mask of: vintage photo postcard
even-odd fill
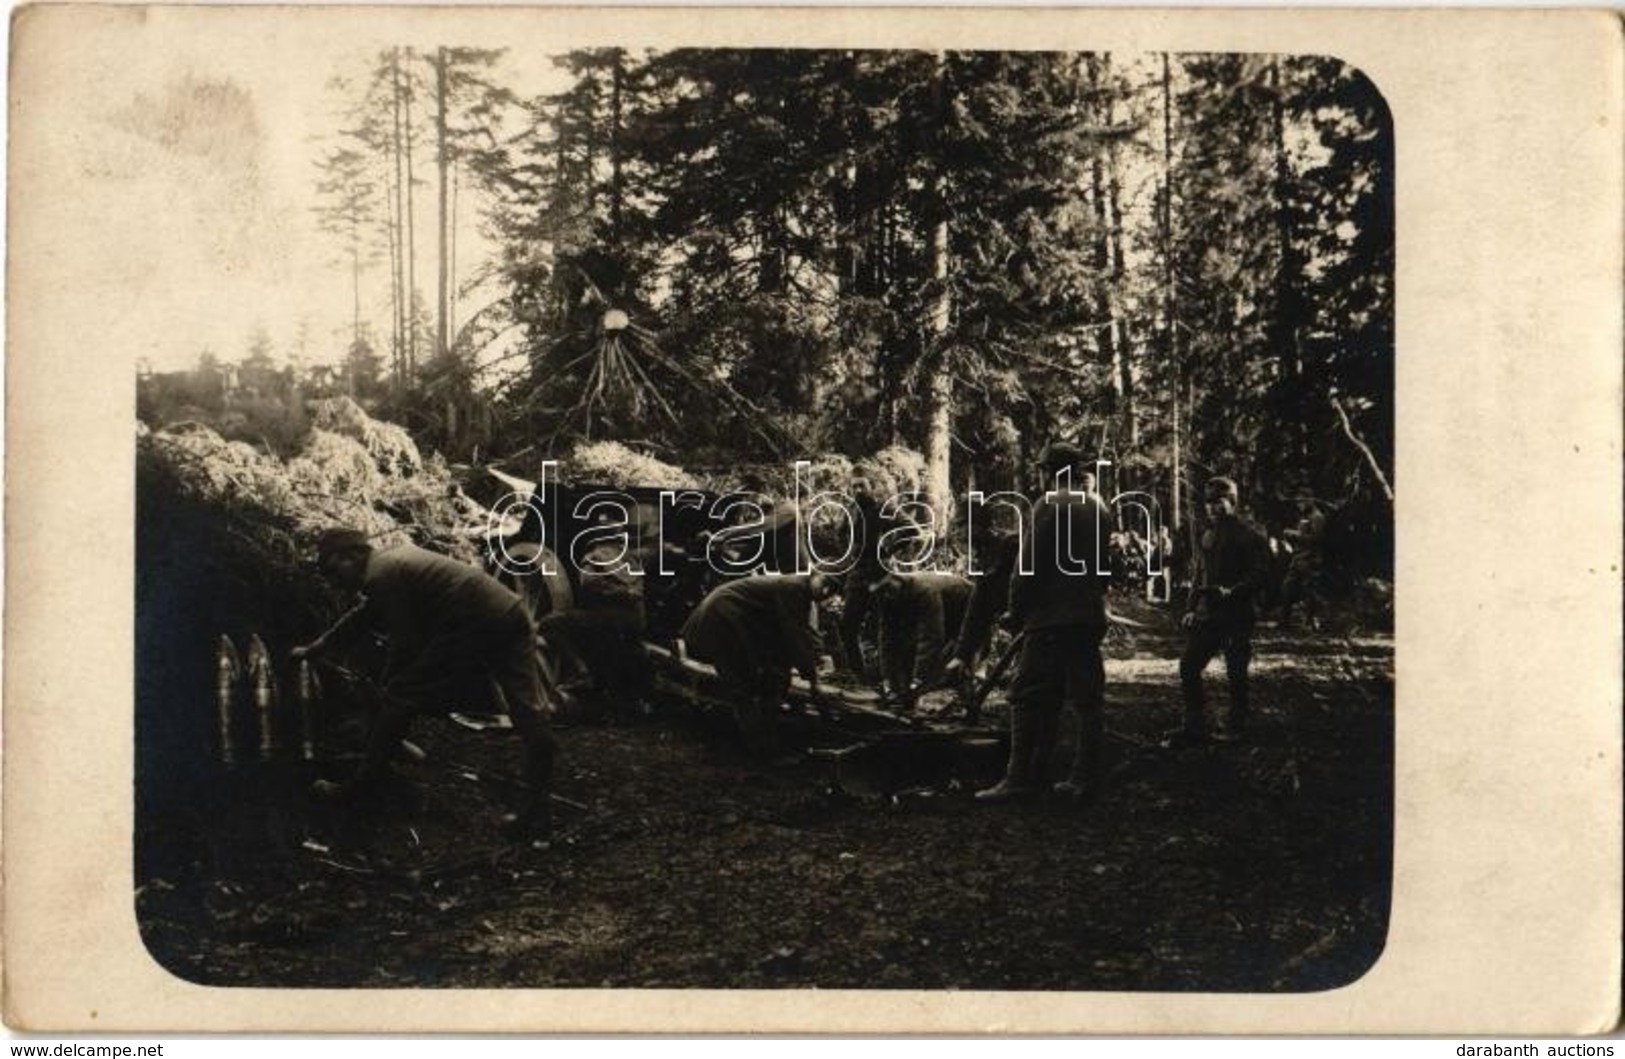
[[[1612,13],[40,6],[13,15],[10,77],[4,862],[5,1020],[21,1030],[1592,1034],[1617,1022],[1621,941],[1621,23]]]

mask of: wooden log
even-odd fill
[[[872,731],[966,731],[965,726],[897,713],[879,705],[880,696],[871,690],[825,685],[821,687],[820,703],[836,725],[844,730],[860,728]],[[641,646],[653,667],[652,689],[697,705],[730,709],[733,700],[721,686],[715,668],[660,645],[644,641]],[[798,675],[791,678],[786,698],[792,705],[805,706],[812,703],[811,685]]]

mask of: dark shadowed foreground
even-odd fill
[[[428,720],[414,732],[428,759],[404,764],[386,804],[338,811],[311,804],[306,765],[249,765],[220,779],[211,797],[143,812],[137,834],[137,914],[150,951],[178,976],[206,984],[272,986],[746,987],[1286,991],[1330,988],[1357,979],[1380,955],[1388,923],[1392,818],[1392,642],[1261,632],[1255,669],[1256,732],[1247,743],[1178,751],[1159,748],[1156,737],[1178,721],[1172,637],[1143,635],[1110,662],[1110,782],[1100,802],[1083,810],[1051,802],[988,807],[971,804],[970,790],[997,775],[999,747],[892,747],[849,758],[835,786],[829,763],[811,759],[781,770],[751,769],[723,724],[673,707],[646,718],[560,730],[563,762],[556,838],[548,848],[513,848],[498,837],[495,819],[518,771],[513,735]],[[804,739],[839,746],[840,734],[810,726]]]

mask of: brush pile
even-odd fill
[[[705,487],[699,480],[682,469],[636,451],[623,444],[613,441],[583,442],[577,446],[560,470],[568,481],[621,488],[654,487],[665,489],[697,489]]]
[[[469,531],[481,525],[483,513],[458,491],[447,466],[437,455],[425,459],[403,428],[373,419],[351,399],[342,397],[313,403],[312,426],[296,454],[284,460],[241,441],[228,441],[206,426],[190,422],[146,434],[138,440],[139,460],[163,465],[171,471],[175,486],[201,501],[255,516],[247,522],[285,527],[276,551],[281,558],[297,543],[307,543],[328,527],[348,526],[367,532],[380,547],[410,541],[468,559],[474,555]]]

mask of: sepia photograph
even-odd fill
[[[87,7],[41,6],[14,18],[10,158],[6,803],[7,1016],[33,1026],[603,1032],[1378,1032],[1435,1027],[1592,1032],[1619,1010],[1620,781],[1619,176],[1619,29],[1582,16],[1308,15],[1280,25],[1237,13],[916,16],[825,12]],[[99,540],[88,557],[61,547],[70,529]],[[1527,551],[1552,517],[1554,554]]]
[[[207,217],[167,253],[241,252],[246,267],[183,296],[213,303],[205,321],[142,335],[137,387],[135,906],[145,945],[172,974],[211,985],[1297,991],[1347,985],[1381,954],[1389,912],[1393,779],[1393,134],[1380,93],[1357,69],[1320,55],[769,49],[484,49],[409,40],[304,68],[322,106],[278,109],[278,85],[230,65],[179,70],[106,103],[97,189],[116,197],[128,179]]]

